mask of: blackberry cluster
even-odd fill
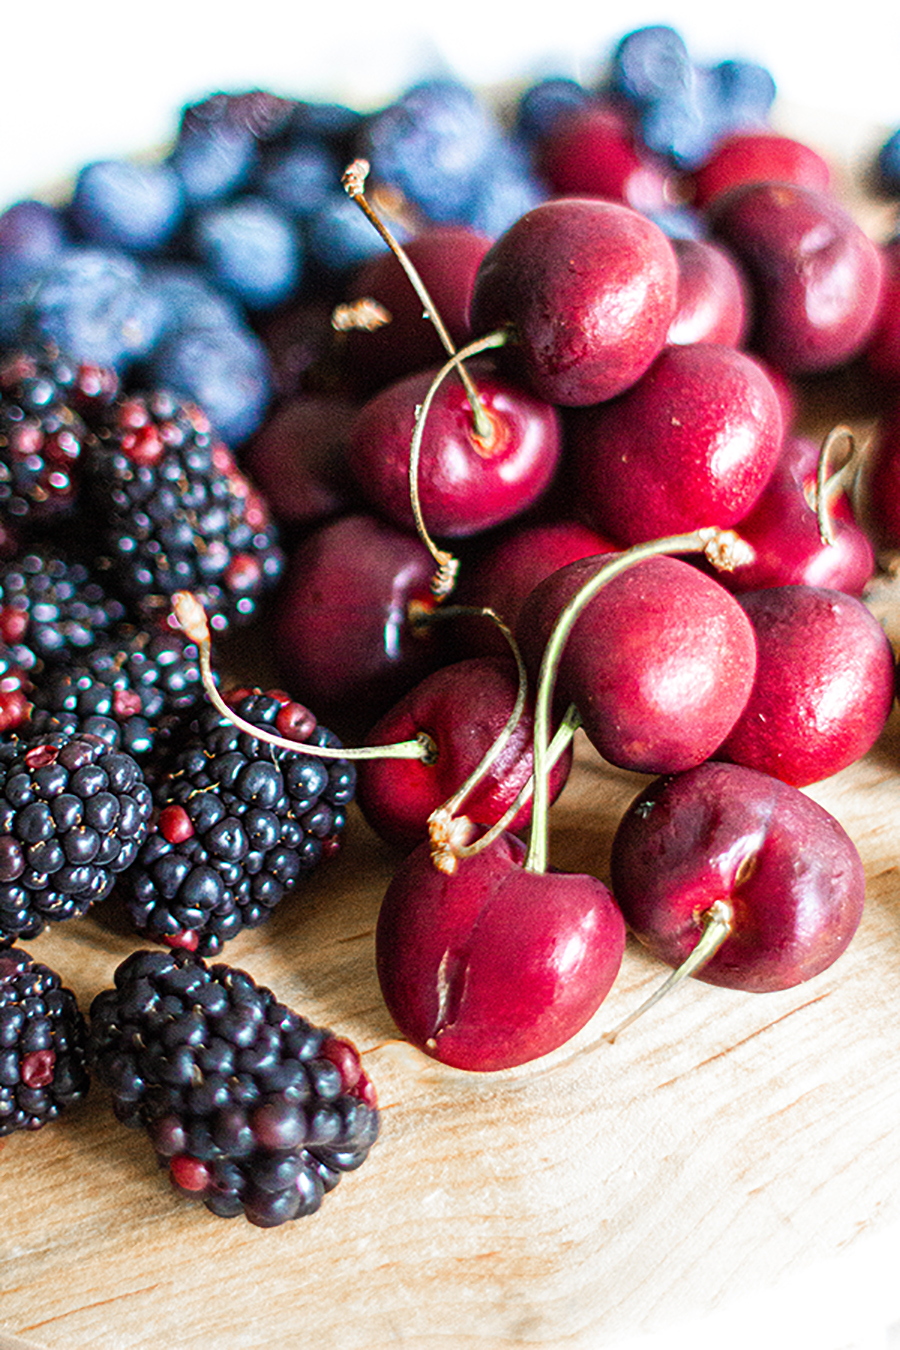
[[[168,614],[173,594],[181,590],[193,591],[204,606],[214,629],[252,617],[259,598],[271,589],[282,573],[283,558],[267,508],[198,407],[159,389],[143,396],[136,395],[118,401],[86,463],[87,486],[99,518],[105,522],[104,544],[117,588],[144,622]]]
[[[74,364],[65,359],[54,345],[38,343],[5,351],[0,356],[0,516],[6,528],[16,530],[71,513],[75,507],[84,448],[94,438],[82,414],[112,399],[117,386],[116,376],[100,367]]]
[[[19,949],[0,949],[0,1137],[18,1130],[35,1130],[56,1117],[65,1108],[83,1098],[90,1086],[87,1065],[87,1027],[73,993],[62,986],[60,976]]]
[[[26,553],[0,566],[0,638],[15,659],[18,668],[31,677],[50,666],[63,664],[91,648],[99,635],[122,623],[127,615],[123,602],[109,593],[105,585],[88,565],[54,544],[37,544]]]
[[[157,822],[124,880],[123,895],[136,930],[156,939],[213,956],[243,928],[261,925],[288,890],[321,860],[336,851],[356,782],[355,766],[341,758],[323,758],[276,747],[241,730],[212,706],[205,704],[164,766],[156,794]],[[339,746],[337,738],[301,707],[284,696],[243,690],[229,696],[234,711],[251,724],[319,746]]]
[[[197,647],[174,632],[139,630],[125,626],[99,637],[92,648],[70,664],[48,672],[32,693],[31,733],[41,735],[53,730],[86,731],[100,736],[111,748],[123,750],[145,764],[176,725],[182,713],[204,696]]]
[[[316,1211],[344,1172],[361,1166],[378,1134],[379,1120],[373,1087],[361,1069],[356,1048],[287,1008],[243,971],[222,964],[210,966],[188,952],[137,951],[115,971],[115,987],[98,994],[90,1009],[91,1058],[99,1080],[112,1091],[115,1115],[129,1127],[145,1128],[176,1189],[201,1200],[212,1213],[229,1218],[243,1213],[251,1223],[268,1228]]]
[[[98,736],[55,733],[29,740],[10,739],[0,743],[0,943],[39,934],[47,923],[79,916],[110,892],[117,874],[130,867],[149,828],[153,797],[138,764],[131,756],[111,750]]]

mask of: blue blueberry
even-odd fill
[[[385,250],[387,246],[374,227],[342,189],[333,192],[323,206],[310,217],[306,224],[306,242],[311,258],[329,273],[339,274],[354,268],[371,257]],[[391,221],[392,233],[405,243],[405,232]]]
[[[67,233],[61,213],[54,207],[37,200],[25,199],[10,205],[0,216],[0,289],[4,289],[32,275],[58,256],[67,245]]]
[[[254,180],[255,191],[294,216],[302,218],[312,214],[321,207],[340,184],[343,166],[324,142],[310,139],[267,153]]]
[[[507,142],[495,158],[492,172],[485,177],[475,198],[466,215],[466,222],[473,229],[492,238],[496,238],[525,213],[546,198],[547,194],[531,173],[527,163],[514,143]]]
[[[84,166],[78,174],[69,209],[70,217],[82,237],[94,243],[140,253],[161,249],[170,239],[180,222],[184,207],[184,197],[178,174],[165,162],[141,163],[115,159],[92,162]]]
[[[160,336],[188,328],[214,328],[218,326],[240,326],[243,321],[242,311],[237,303],[225,295],[209,281],[197,265],[186,261],[148,263],[146,270],[146,285],[156,291],[162,307],[162,327]]]
[[[576,80],[566,77],[547,77],[533,84],[523,92],[516,105],[514,131],[525,143],[533,143],[547,135],[559,117],[580,108],[593,101],[593,96]]]
[[[252,310],[268,309],[288,298],[299,286],[303,265],[302,248],[298,232],[283,210],[255,193],[204,208],[196,212],[191,223],[192,244],[196,257],[212,280]]]
[[[272,395],[272,379],[268,355],[260,339],[247,328],[219,326],[215,328],[185,328],[166,336],[154,350],[147,364],[147,373],[152,381],[198,403],[227,443],[234,445],[241,443],[261,425]]]
[[[287,143],[297,139],[304,142],[311,138],[322,139],[331,144],[349,145],[362,129],[365,118],[361,112],[339,103],[315,101],[301,102],[295,105],[284,134]]]
[[[746,60],[730,59],[721,62],[712,68],[709,72],[721,110],[722,121],[733,131],[745,127],[766,125],[776,94],[776,85],[773,77],[765,66]]]
[[[892,133],[880,148],[876,158],[876,170],[882,189],[891,194],[900,195],[900,128]]]
[[[649,25],[632,31],[622,38],[613,52],[611,78],[612,87],[632,102],[640,106],[663,99],[683,99],[690,94],[694,79],[694,67],[684,40],[676,30],[666,25]]]
[[[192,122],[182,127],[167,162],[179,179],[188,203],[197,204],[213,202],[238,189],[249,179],[258,159],[258,143],[248,129],[227,124]]]

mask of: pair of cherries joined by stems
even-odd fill
[[[675,312],[678,271],[671,245],[649,220],[612,202],[557,199],[530,213],[486,253],[472,309],[499,327],[459,351],[443,329],[447,361],[440,373],[409,377],[372,399],[355,425],[351,453],[387,517],[414,526],[435,560],[434,606],[418,614],[420,625],[469,614],[492,620],[515,658],[477,657],[432,674],[381,719],[362,748],[334,752],[361,760],[359,805],[380,834],[410,851],[384,896],[376,929],[376,969],[387,1007],[409,1041],[444,1063],[481,1072],[520,1065],[562,1046],[593,1017],[619,973],[628,928],[675,971],[664,988],[691,974],[716,984],[758,991],[787,988],[825,970],[846,948],[861,918],[865,882],[858,852],[838,822],[797,788],[864,754],[880,731],[893,701],[893,654],[879,627],[855,597],[800,585],[777,588],[801,614],[798,631],[831,615],[830,636],[855,646],[870,708],[836,716],[832,740],[794,785],[771,763],[754,767],[752,698],[765,698],[754,606],[684,559],[695,553],[732,579],[764,554],[765,513],[753,548],[725,527],[746,519],[785,460],[780,399],[761,365],[739,351],[715,344],[665,345]],[[441,535],[465,535],[507,518],[541,495],[559,462],[559,406],[573,408],[574,448],[589,499],[617,504],[611,534],[631,547],[578,559],[550,574],[523,602],[515,636],[491,605],[446,605],[456,583],[456,559],[433,544],[424,519]],[[612,892],[596,877],[548,869],[548,809],[569,773],[572,737],[580,726],[609,762],[659,776],[622,818],[612,849]],[[209,671],[209,635],[189,596],[178,598],[176,616],[205,654],[206,686],[226,713]],[[508,347],[528,378],[527,390],[486,368],[463,362]],[[639,502],[658,536],[628,540],[627,523]],[[371,215],[362,190],[365,169],[354,165],[344,178],[349,194]],[[835,549],[820,508],[816,518],[817,556]],[[722,527],[694,528],[699,494]],[[828,452],[817,457],[818,504],[827,499]],[[477,486],[484,466],[504,466],[487,494]],[[429,295],[407,270],[426,310],[443,330]],[[695,415],[701,387],[708,407],[728,413]],[[621,452],[604,458],[596,446],[615,440]],[[598,270],[609,278],[605,294],[596,296]],[[376,220],[402,263],[404,252]],[[530,826],[528,847],[512,831]],[[722,454],[724,421],[733,453]],[[554,276],[556,312],[548,318]]]

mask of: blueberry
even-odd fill
[[[248,194],[226,203],[208,207],[196,213],[192,223],[192,241],[196,256],[212,280],[251,309],[269,308],[289,297],[299,284],[302,271],[302,255],[299,237],[289,218],[279,207],[260,196]]]
[[[256,191],[294,217],[307,217],[324,204],[340,183],[342,168],[334,154],[322,142],[310,139],[298,142],[267,155],[255,179]]]
[[[730,59],[721,62],[712,68],[709,73],[715,86],[717,97],[722,109],[723,117],[730,129],[765,125],[776,94],[776,85],[771,73],[763,66],[747,60]]]
[[[0,289],[6,290],[13,285],[32,276],[61,253],[68,241],[62,216],[56,208],[36,200],[27,199],[12,204],[0,216]]]
[[[693,82],[693,65],[683,38],[676,30],[666,25],[650,25],[631,31],[622,38],[613,53],[611,81],[614,89],[632,102],[641,105],[663,99],[682,98],[689,93]]]
[[[249,177],[257,161],[258,149],[256,139],[248,129],[228,123],[194,121],[183,125],[167,162],[179,179],[186,198],[191,205],[212,202],[239,188]]]
[[[518,219],[545,198],[547,194],[516,155],[512,146],[507,146],[499,156],[491,174],[486,176],[473,202],[467,211],[466,222],[474,230],[495,239]]]
[[[71,219],[84,238],[105,246],[120,247],[130,252],[147,252],[162,248],[173,234],[180,221],[184,207],[183,191],[177,174],[167,163],[142,163],[113,159],[92,162],[84,166],[78,174],[69,210]]]
[[[900,128],[892,133],[879,149],[876,160],[876,171],[882,188],[890,194],[900,194]]]
[[[386,250],[387,246],[375,229],[342,190],[338,189],[331,194],[327,200],[307,221],[306,239],[310,255],[322,268],[331,273],[345,273],[374,256]],[[402,244],[406,240],[406,232],[391,223],[392,231]]]
[[[220,435],[230,444],[238,444],[254,432],[262,422],[271,396],[272,384],[268,357],[262,342],[247,328],[230,326],[213,329],[188,329],[168,335],[154,350],[148,364],[148,374],[161,386],[170,388],[201,405]]]
[[[580,83],[572,78],[558,76],[545,78],[536,82],[523,92],[516,107],[514,130],[526,143],[532,143],[547,135],[559,117],[577,109],[592,101],[593,97]]]

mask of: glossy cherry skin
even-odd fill
[[[651,557],[609,581],[586,606],[573,627],[562,654],[556,684],[557,706],[575,704],[587,735],[602,756],[619,767],[647,773],[672,772],[701,763],[721,744],[743,709],[753,685],[757,650],[751,624],[735,598],[715,581],[685,561],[668,557]],[[607,559],[600,558],[576,560],[539,584],[522,607],[516,634],[529,669],[536,678],[549,636],[562,609]]]
[[[678,967],[696,946],[705,913],[717,899],[731,902],[734,930],[695,978],[718,986],[761,993],[793,987],[824,971],[845,951],[861,921],[866,880],[857,848],[837,820],[798,789],[750,768],[710,761],[692,770],[657,780],[640,793],[624,815],[614,839],[611,858],[612,888],[630,929],[643,945],[668,965]]]
[[[893,239],[881,247],[884,274],[880,306],[863,353],[864,362],[870,371],[887,381],[894,381],[900,374],[900,240]]]
[[[402,759],[363,760],[357,768],[357,801],[369,823],[383,839],[408,851],[426,838],[429,815],[451,797],[479,765],[507,723],[515,702],[518,686],[515,662],[507,658],[472,658],[454,662],[427,676],[380,719],[364,739],[367,745],[390,744],[428,734],[437,749],[434,763]],[[529,700],[516,729],[487,773],[458,810],[475,824],[489,827],[501,818],[528,780],[532,771],[533,711]],[[564,787],[572,762],[571,745],[551,773],[550,790],[553,800]],[[527,803],[507,827],[515,833],[530,822],[531,810]]]
[[[462,572],[457,594],[458,603],[491,608],[514,632],[521,608],[531,591],[551,573],[577,559],[616,551],[617,546],[602,537],[598,532],[575,520],[557,520],[544,523],[513,524]],[[508,642],[494,623],[479,618],[466,626],[464,637],[467,647],[475,653],[508,656]]]
[[[710,156],[693,174],[693,204],[699,208],[705,207],[731,189],[750,183],[789,183],[825,192],[831,185],[831,173],[828,163],[812,148],[793,139],[771,131],[745,131],[730,136],[719,142]]]
[[[663,210],[674,200],[674,174],[663,162],[641,147],[635,135],[632,120],[620,109],[596,99],[557,117],[536,148],[536,167],[555,196],[583,195],[617,201],[649,214]]]
[[[741,520],[738,529],[741,538],[754,549],[754,560],[718,575],[722,585],[736,593],[774,586],[797,584],[826,587],[860,596],[875,567],[874,551],[868,535],[856,521],[846,493],[841,493],[829,503],[829,516],[833,533],[833,543],[823,543],[813,503],[820,447],[807,436],[787,436],[775,469],[752,510]]]
[[[876,743],[893,706],[895,671],[893,651],[881,626],[860,599],[842,592],[802,585],[769,588],[737,597],[755,630],[757,649],[757,673],[747,705],[721,748],[720,757],[763,771],[799,788],[821,780],[859,760]]]
[[[371,332],[355,331],[347,332],[343,344],[342,364],[352,385],[367,395],[380,387],[415,371],[444,362],[447,354],[407,274],[392,252],[380,252],[360,268],[346,289],[346,300],[375,299],[390,315],[389,322]],[[403,247],[424,284],[455,347],[463,347],[471,335],[469,309],[476,271],[493,240],[463,225],[442,225],[425,228]]]
[[[264,493],[277,520],[288,528],[312,525],[358,506],[360,502],[346,465],[347,441],[350,427],[358,406],[348,399],[335,396],[300,394],[282,402],[243,449],[242,460],[249,475]]]
[[[751,510],[775,466],[783,437],[781,402],[765,371],[748,355],[733,348],[707,343],[668,347],[639,382],[618,399],[570,415],[572,469],[581,515],[596,530],[627,545],[711,525],[728,529]]]
[[[443,1063],[467,1070],[494,1071],[526,1063],[561,1046],[586,1024],[602,1002],[620,970],[626,926],[605,885],[584,874],[536,873],[524,870],[525,846],[513,835],[503,834],[476,857],[463,860],[451,877],[434,868],[428,844],[420,845],[399,868],[384,897],[376,926],[376,968],[385,1002],[400,1030],[415,1045]]]
[[[419,458],[418,489],[422,513],[429,533],[454,539],[475,534],[516,516],[537,501],[553,479],[560,455],[561,435],[558,412],[553,406],[495,373],[484,364],[473,362],[468,365],[494,434],[488,444],[476,436],[471,405],[461,381],[454,374],[445,379],[429,409]],[[410,501],[409,462],[417,408],[422,404],[436,372],[429,369],[383,388],[363,405],[350,429],[348,463],[360,490],[379,511],[402,528],[416,528]]]
[[[274,653],[285,688],[338,730],[347,725],[363,731],[404,692],[442,661],[443,648],[437,624],[424,636],[415,636],[408,621],[408,607],[412,601],[430,604],[434,560],[418,538],[367,514],[356,513],[327,522],[311,532],[290,555],[274,611]]]
[[[710,210],[715,236],[730,248],[743,267],[752,290],[754,321],[750,344],[775,365],[791,375],[830,369],[847,361],[865,347],[879,308],[883,272],[882,253],[847,211],[828,193],[789,184],[768,183],[740,186],[718,200]]]
[[[739,347],[748,328],[750,296],[746,282],[736,262],[724,248],[708,240],[686,238],[672,240],[679,267],[677,310],[667,334],[667,343],[682,345],[700,342],[708,342]]]
[[[889,549],[900,549],[900,403],[897,403],[886,412],[880,427],[874,450],[867,466],[867,507],[871,518],[870,529],[879,544]]]
[[[528,211],[493,244],[477,272],[472,301],[472,326],[476,335],[507,328],[513,338],[507,358],[541,397],[562,406],[586,406],[619,394],[641,376],[661,349],[676,308],[678,269],[673,249],[662,231],[650,220],[622,204],[590,198],[553,198]]]

